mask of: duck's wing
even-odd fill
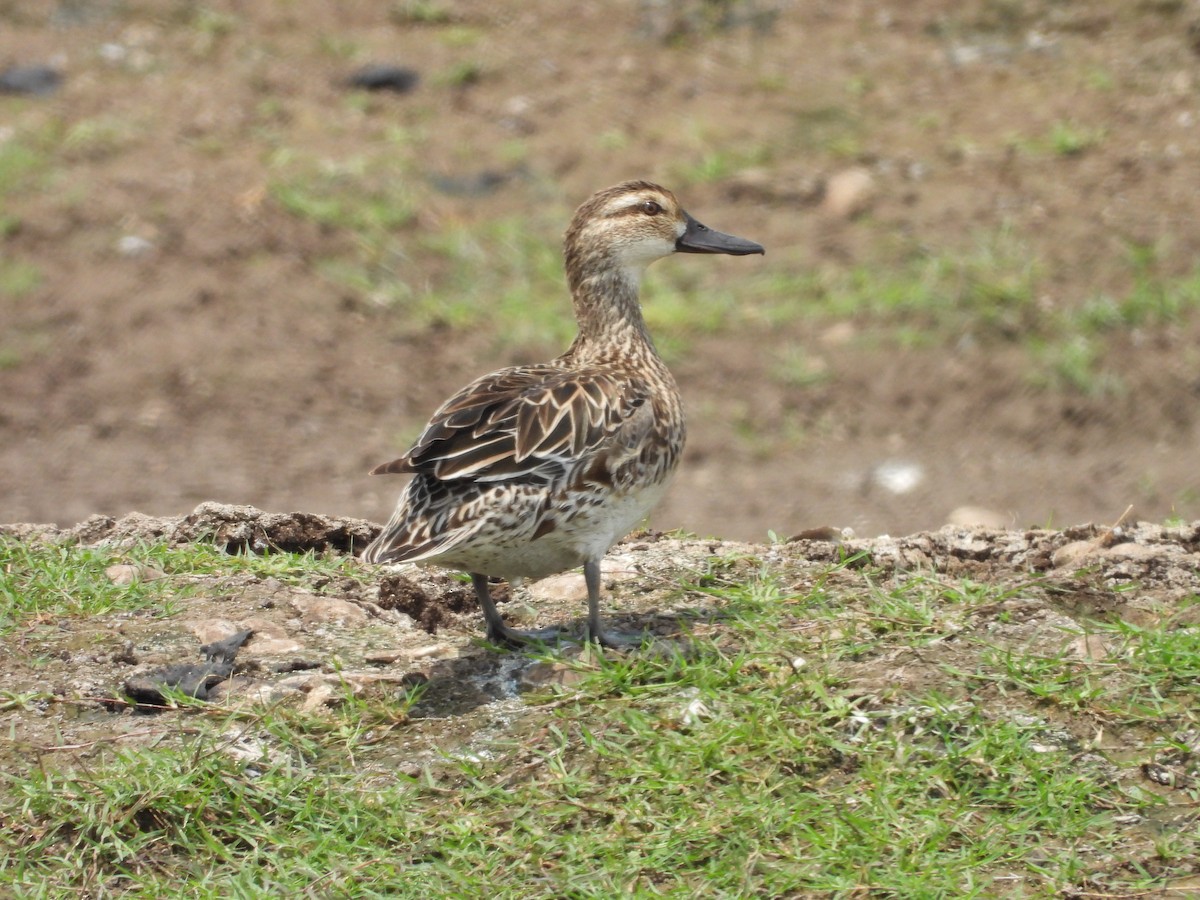
[[[630,458],[651,426],[649,387],[600,367],[567,370],[551,365],[511,367],[477,379],[445,403],[436,413],[407,455],[374,469],[371,474],[422,473],[442,482],[465,481],[478,483],[503,482],[551,485],[580,468],[612,471],[616,463]]]

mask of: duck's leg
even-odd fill
[[[630,648],[644,643],[650,639],[649,635],[641,633],[633,634],[615,634],[602,629],[600,618],[600,604],[601,572],[599,560],[590,560],[584,564],[584,572],[588,595],[588,615],[587,638],[605,647],[616,649]]]
[[[518,631],[511,628],[505,623],[490,594],[487,576],[471,572],[472,582],[485,619],[487,640],[494,644],[514,649],[533,643],[543,643],[557,640],[561,635],[561,631],[555,628],[551,628],[527,632]]]

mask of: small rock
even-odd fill
[[[895,495],[901,495],[909,493],[914,490],[924,481],[925,475],[923,467],[918,463],[895,459],[880,463],[871,470],[870,479],[876,485]]]
[[[531,691],[550,686],[555,686],[563,689],[572,687],[584,679],[585,672],[561,662],[538,662],[527,668],[522,672],[519,678],[519,686],[522,691]]]
[[[290,637],[260,637],[256,635],[247,648],[257,656],[281,656],[299,652],[306,648],[304,644]]]
[[[1088,557],[1097,552],[1100,548],[1095,541],[1073,541],[1055,550],[1051,557],[1052,566],[1059,569],[1078,566]]]
[[[231,621],[222,619],[214,619],[201,622],[191,623],[188,627],[192,634],[199,640],[203,646],[230,637],[240,631],[239,627]]]
[[[1004,529],[1010,525],[1010,517],[982,507],[966,505],[958,507],[951,511],[947,517],[947,524],[959,527],[980,527],[992,529]]]
[[[399,650],[389,650],[387,651],[377,651],[369,652],[364,655],[364,659],[367,663],[377,665],[389,665],[409,655],[404,652]]]
[[[586,601],[588,595],[585,578],[581,572],[570,572],[548,577],[533,583],[529,586],[529,595],[536,601],[581,602]]]
[[[829,177],[826,185],[822,208],[826,213],[839,218],[850,219],[865,212],[873,204],[878,192],[875,178],[866,167],[856,166],[841,171]]]
[[[154,243],[147,239],[136,235],[124,235],[116,242],[116,250],[122,256],[129,258],[134,258],[148,255],[156,249]]]
[[[302,674],[289,676],[276,682],[276,686],[283,689],[307,693],[317,685],[325,681],[326,676],[320,672],[309,672]]]
[[[0,93],[42,96],[54,93],[61,85],[62,75],[55,69],[46,65],[35,64],[24,66],[13,66],[0,73]]]
[[[420,79],[419,73],[414,69],[406,67],[386,64],[367,64],[348,77],[347,81],[348,87],[373,91],[390,91],[398,93],[408,93],[416,87]]]
[[[285,628],[280,624],[264,617],[258,616],[240,620],[236,630],[248,629],[254,632],[253,640],[255,644],[267,638],[288,638],[289,634]]]
[[[105,569],[105,574],[112,583],[119,585],[127,585],[137,582],[149,582],[165,577],[163,572],[148,566],[122,563],[110,566]]]
[[[181,692],[187,696],[203,700],[208,699],[211,689],[231,676],[238,651],[252,633],[246,630],[199,648],[206,658],[204,663],[194,664],[181,663],[130,676],[124,683],[124,693],[137,704],[159,705],[166,702],[169,690]]]
[[[418,648],[408,652],[408,656],[412,659],[420,659],[455,655],[458,652],[453,648],[444,644],[434,644]]]
[[[311,711],[321,708],[338,706],[344,696],[342,690],[328,683],[320,683],[311,687],[302,705],[302,710]]]
[[[689,699],[676,716],[676,720],[681,727],[688,728],[694,727],[702,721],[713,717],[713,712],[701,699],[697,690],[691,689],[688,693]]]
[[[300,616],[303,623],[308,626],[324,624],[332,624],[350,627],[360,627],[366,624],[368,616],[359,606],[341,599],[320,597],[298,594],[290,598],[291,604]]]
[[[1104,556],[1115,559],[1119,559],[1140,561],[1161,558],[1163,552],[1162,548],[1151,545],[1127,542],[1114,545],[1105,549]]]
[[[539,609],[533,604],[520,599],[511,599],[503,605],[504,618],[508,623],[521,627],[531,627],[537,622],[539,615]]]

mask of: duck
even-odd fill
[[[601,561],[610,548],[643,521],[663,495],[680,462],[687,434],[678,385],[654,346],[638,295],[644,271],[652,262],[675,253],[745,255],[766,253],[761,244],[708,228],[684,210],[672,191],[646,180],[630,180],[595,193],[578,207],[564,235],[563,250],[566,278],[579,331],[566,352],[550,362],[507,367],[475,379],[443,403],[404,456],[376,467],[370,473],[411,475],[391,518],[360,556],[368,564],[428,563],[468,573],[484,616],[487,642],[510,649],[562,635],[558,630],[519,631],[507,625],[490,594],[489,579],[500,578],[514,585],[583,566],[588,606],[585,638],[608,648],[629,644],[604,628],[601,618]]]

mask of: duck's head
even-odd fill
[[[568,277],[574,283],[594,273],[588,269],[617,269],[636,284],[642,271],[652,262],[675,252],[714,253],[733,255],[764,254],[764,248],[757,243],[710,229],[688,214],[669,190],[647,181],[629,181],[598,192],[580,206],[566,232],[565,249]]]

